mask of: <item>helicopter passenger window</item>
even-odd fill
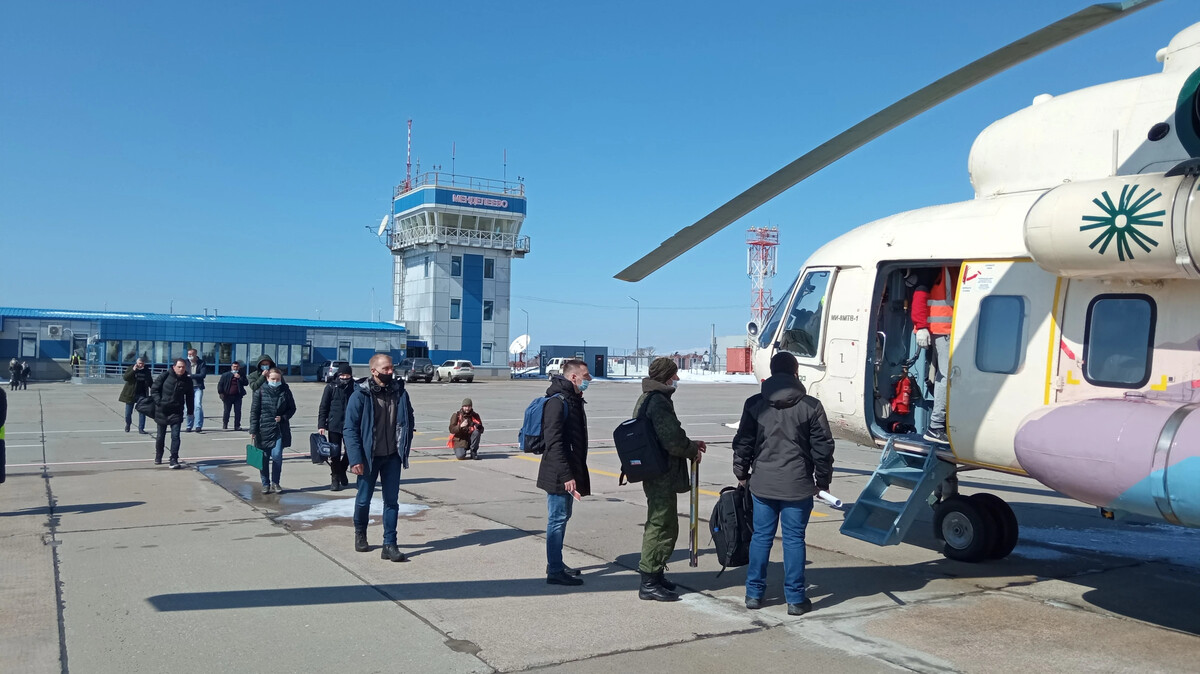
[[[1153,299],[1146,295],[1103,294],[1094,298],[1088,308],[1083,353],[1085,379],[1092,385],[1125,388],[1140,388],[1149,381],[1156,313],[1156,305]]]
[[[1013,374],[1017,372],[1020,361],[1024,314],[1024,298],[1017,296],[992,295],[983,299],[980,306],[980,315],[976,346],[976,367],[979,371],[1006,374]]]
[[[826,270],[809,272],[804,278],[797,292],[786,320],[784,331],[781,335],[779,349],[791,352],[800,357],[813,357],[817,356],[824,316],[823,310],[831,272]]]

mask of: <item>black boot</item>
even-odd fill
[[[386,544],[382,546],[381,554],[381,558],[387,560],[394,562],[408,562],[407,558],[403,553],[399,551],[398,546],[394,544],[390,545]]]
[[[358,552],[368,552],[370,549],[365,530],[355,530],[355,550]]]
[[[336,475],[331,477],[331,491],[339,491],[343,488],[341,482]]]
[[[651,600],[667,602],[679,601],[679,597],[675,593],[668,590],[658,583],[658,573],[650,573],[640,572],[641,578],[641,584],[639,590],[639,599],[644,600]]]
[[[657,583],[667,590],[672,592],[676,592],[678,586],[673,582],[665,577],[665,569],[656,573]]]

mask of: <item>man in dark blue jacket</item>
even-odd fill
[[[384,535],[381,557],[394,562],[407,562],[407,557],[400,552],[397,544],[398,494],[402,468],[407,468],[415,424],[414,411],[402,380],[394,378],[392,358],[387,354],[377,353],[370,360],[370,376],[357,386],[351,395],[346,407],[343,437],[351,472],[358,476],[353,520],[355,529],[355,550],[361,552],[369,551],[366,535],[371,500],[377,480],[382,482]]]
[[[185,432],[193,432],[202,433],[204,417],[202,405],[204,390],[204,380],[207,374],[207,367],[205,361],[199,357],[195,348],[187,350],[188,371],[193,384],[194,406],[194,414],[187,415]]]

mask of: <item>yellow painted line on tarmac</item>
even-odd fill
[[[610,477],[620,477],[620,474],[593,468],[589,468],[589,472],[593,474]],[[540,458],[522,455],[513,455],[512,458],[516,458],[527,461],[540,462]],[[715,492],[710,490],[700,489],[698,493],[711,496],[719,497],[719,492]],[[814,510],[812,515],[818,517],[828,517],[828,515]],[[610,453],[608,452],[588,452],[591,454]]]

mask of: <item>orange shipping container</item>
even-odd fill
[[[727,348],[727,374],[752,373],[751,356],[751,349],[748,347],[737,347],[733,348]]]

